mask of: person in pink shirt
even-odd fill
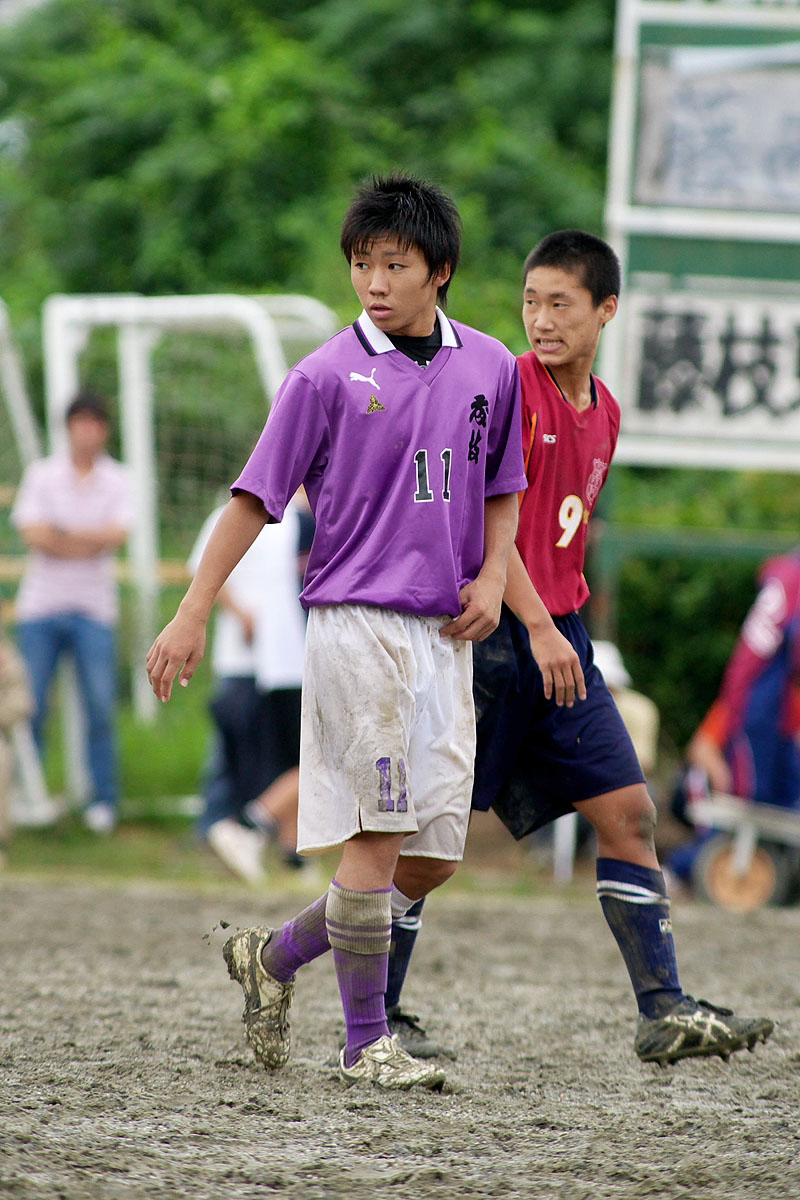
[[[114,572],[114,553],[125,543],[133,512],[128,470],[106,453],[111,421],[102,397],[84,390],[72,402],[66,412],[67,449],[31,464],[24,474],[11,517],[30,553],[16,602],[19,645],[27,667],[34,696],[33,734],[42,753],[50,685],[62,655],[72,656],[86,715],[88,762],[92,792],[84,812],[86,825],[97,833],[111,833],[116,823],[118,796],[116,739],[115,735],[117,587]]]

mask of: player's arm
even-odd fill
[[[462,614],[442,628],[441,634],[461,640],[482,641],[494,631],[499,621],[506,581],[508,559],[514,544],[518,519],[518,498],[516,493],[487,497],[484,503],[484,557],[482,567],[476,579],[461,590]]]
[[[586,688],[579,657],[571,643],[558,630],[532,582],[516,546],[513,547],[509,560],[507,584],[504,598],[507,605],[524,624],[528,632],[533,656],[542,674],[545,694],[548,699],[554,696],[557,704],[572,707],[576,698],[586,699]]]
[[[205,646],[206,626],[214,601],[230,573],[270,519],[260,499],[248,492],[238,492],[228,503],[212,532],[193,579],[173,619],[156,639],[148,653],[146,662],[149,680],[157,697],[166,703],[170,698],[173,684],[180,671],[180,685],[187,685],[202,657]]]

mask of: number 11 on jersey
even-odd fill
[[[424,503],[433,502],[435,497],[430,485],[428,461],[428,450],[422,449],[413,454],[416,470],[416,489],[414,497],[415,503]],[[442,501],[450,502],[450,477],[452,458],[452,450],[448,448],[442,451],[440,456],[443,466]]]

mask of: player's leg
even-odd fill
[[[521,623],[504,606],[498,628],[488,639],[473,646],[473,689],[476,724],[476,745],[472,807],[484,811],[490,809],[495,791],[502,786],[505,771],[513,760],[527,727],[532,678],[537,672],[531,658],[527,636]],[[417,1055],[455,1057],[455,1053],[428,1039],[417,1018],[402,1008],[401,995],[413,952],[421,929],[423,900],[418,900],[404,914],[398,913],[393,920],[386,1000],[387,1012],[393,1013],[396,1020],[395,1032],[402,1042]],[[422,861],[403,854],[398,864],[397,885],[406,897],[424,896],[430,888],[423,889],[413,875]]]
[[[421,926],[421,915],[425,896],[452,876],[463,854],[468,822],[473,770],[475,738],[474,706],[471,700],[471,647],[456,650],[455,654],[443,639],[434,637],[432,646],[420,650],[420,659],[429,654],[427,684],[418,708],[418,718],[409,754],[410,771],[415,781],[415,805],[421,831],[407,839],[396,869],[392,905],[393,916],[385,1003],[390,1030],[407,1050],[419,1058],[456,1057],[455,1053],[428,1038],[416,1015],[403,1008],[400,999],[405,977]]]
[[[606,919],[623,954],[641,1013],[651,1018],[660,1016],[682,998],[671,926],[667,891],[655,851],[654,836],[656,811],[643,782],[618,789],[575,805],[590,823],[597,835],[597,893]]]
[[[389,1034],[383,998],[385,992],[391,924],[391,898],[394,874],[404,835],[370,832],[357,835],[346,844],[328,895],[326,910],[326,925],[345,1017],[346,1039],[342,1062],[344,1067],[351,1068],[366,1047]]]
[[[298,817],[298,849],[314,850],[343,845],[342,861],[327,893],[279,931],[249,930],[229,941],[224,950],[231,974],[245,989],[248,1039],[265,1065],[280,1066],[287,1060],[289,1040],[287,1014],[295,971],[332,945],[348,1031],[348,1043],[339,1066],[347,1082],[371,1081],[385,1087],[440,1086],[444,1076],[404,1054],[388,1036],[383,1005],[389,939],[393,871],[404,835],[418,828],[406,766],[407,732],[413,720],[413,691],[402,680],[397,661],[413,669],[413,654],[404,645],[400,614],[338,606],[310,613],[301,738],[301,786]],[[262,1024],[258,997],[248,999],[248,983],[253,973],[275,991],[275,1002],[264,1037],[252,1029]],[[356,718],[352,717],[354,696],[360,698]],[[232,963],[237,945],[243,953]]]
[[[766,1040],[774,1025],[766,1018],[740,1018],[733,1013],[684,994],[680,984],[667,890],[654,848],[655,809],[643,783],[622,788],[576,804],[595,829],[598,838],[597,891],[604,914],[622,954],[634,989],[640,1016],[634,1048],[641,1059],[665,1065],[680,1058],[718,1054],[725,1058],[736,1049],[753,1048],[758,1040]]]

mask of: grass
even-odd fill
[[[77,813],[69,813],[52,826],[40,828],[17,827],[8,850],[8,860],[0,879],[39,878],[62,882],[96,881],[106,883],[138,881],[165,882],[207,891],[222,888],[238,887],[251,894],[273,895],[313,889],[316,895],[334,874],[338,859],[336,852],[319,856],[319,869],[312,883],[282,864],[281,860],[268,855],[269,878],[257,889],[235,879],[195,833],[195,818],[162,801],[160,815],[144,813],[128,800],[122,804],[122,820],[111,837],[97,837],[84,827]],[[448,893],[535,896],[553,891],[552,876],[547,867],[534,864],[526,847],[514,843],[491,814],[480,814],[470,831],[465,862],[447,886]],[[559,890],[566,900],[581,898],[594,889],[584,865],[579,862],[574,883]]]

